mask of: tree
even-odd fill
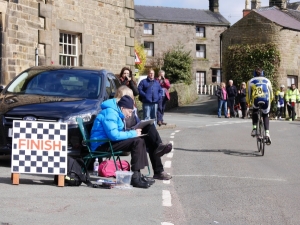
[[[164,70],[167,76],[171,83],[183,83],[188,84],[188,85],[192,83],[192,74],[191,72],[193,59],[190,54],[190,51],[186,51],[184,50],[184,46],[182,44],[178,44],[178,45],[174,47],[165,53],[164,56],[163,61],[164,61],[162,70],[163,69]]]

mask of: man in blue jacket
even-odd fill
[[[112,146],[115,151],[120,151],[131,152],[131,169],[133,173],[131,183],[132,186],[140,188],[147,188],[151,185],[141,176],[140,170],[147,166],[148,166],[148,162],[145,142],[141,137],[141,129],[131,130],[126,130],[124,122],[124,118],[129,118],[132,114],[134,108],[134,104],[133,99],[129,96],[125,94],[117,103],[117,99],[115,98],[104,101],[101,105],[102,110],[97,116],[94,122],[91,132],[91,140],[100,139],[110,139]],[[97,142],[91,142],[92,151],[109,151],[109,143]]]
[[[154,78],[155,73],[153,69],[149,69],[148,77],[140,82],[138,86],[139,94],[142,98],[143,108],[143,118],[144,120],[153,119],[156,121],[158,103],[161,98],[163,94],[163,91],[158,81],[157,82]]]

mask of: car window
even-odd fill
[[[110,86],[112,86],[110,81],[108,77],[106,79],[106,88],[107,96],[110,97],[112,93],[112,87]]]

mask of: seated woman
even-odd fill
[[[167,144],[163,144],[160,136],[154,124],[145,126],[142,130],[142,134],[148,134],[142,137],[146,144],[154,173],[153,179],[168,180],[173,177],[165,172],[162,164],[161,157],[165,154],[169,153],[172,149],[172,143]],[[116,93],[115,98],[119,99],[126,95],[134,99],[132,90],[126,86],[122,84],[118,89]],[[137,110],[135,107],[132,113],[132,116],[125,119],[126,125],[126,129],[129,130],[140,121],[137,115]],[[144,179],[151,183],[155,182],[151,178],[147,178],[144,177]]]
[[[101,105],[101,109],[102,109],[95,119],[91,132],[91,139],[110,139],[112,146],[115,151],[131,151],[131,169],[133,173],[131,183],[133,187],[143,188],[147,188],[151,185],[146,181],[142,180],[142,177],[140,171],[142,169],[146,166],[148,166],[146,147],[144,139],[140,138],[141,134],[141,129],[131,130],[124,130],[125,126],[123,122],[124,118],[129,118],[132,114],[134,106],[134,100],[129,96],[125,95],[120,99],[118,100],[115,98],[104,101]],[[92,151],[109,151],[109,143],[93,142],[91,144]]]

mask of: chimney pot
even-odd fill
[[[219,10],[219,1],[217,0],[209,0],[209,10],[213,12],[217,12],[218,14]]]

